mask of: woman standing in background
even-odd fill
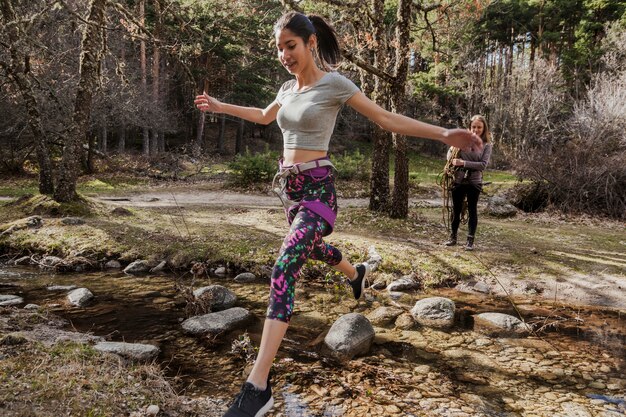
[[[473,147],[468,150],[461,150],[452,146],[448,151],[447,158],[452,166],[456,167],[454,171],[454,184],[452,188],[453,216],[450,239],[444,245],[453,246],[457,244],[457,235],[462,213],[464,200],[467,199],[468,219],[468,230],[467,241],[464,249],[470,251],[474,249],[475,235],[478,221],[477,206],[483,183],[483,172],[489,162],[493,146],[490,142],[490,132],[485,118],[480,115],[475,115],[471,118],[470,131],[480,137],[483,143],[482,148]]]

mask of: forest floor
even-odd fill
[[[368,211],[366,183],[340,184],[340,212],[334,233],[326,239],[354,262],[365,260],[372,245],[384,259],[372,279],[388,283],[402,276],[415,273],[425,294],[444,294],[451,289],[482,296],[511,296],[516,303],[527,305],[537,300],[549,301],[552,306],[594,306],[619,314],[626,310],[626,231],[621,222],[584,216],[568,216],[557,213],[521,213],[509,219],[493,218],[480,213],[476,252],[464,252],[462,245],[449,248],[441,245],[447,236],[436,188],[422,189],[411,201],[408,219],[397,220]],[[86,199],[79,205],[59,205],[40,195],[12,198],[0,205],[0,234],[15,225],[14,230],[0,237],[5,262],[24,254],[86,259],[98,266],[112,258],[125,264],[141,258],[155,264],[164,259],[172,270],[189,270],[193,262],[203,262],[210,268],[225,264],[232,272],[251,271],[266,278],[288,227],[278,200],[263,189],[233,189],[218,181],[187,184],[173,183],[110,189],[99,184],[83,194]],[[285,377],[313,372],[331,381],[365,374],[363,398],[348,400],[355,412],[341,413],[341,404],[322,406],[330,391],[310,400],[310,415],[365,416],[370,412],[379,415],[494,415],[486,409],[509,416],[566,415],[602,407],[585,397],[585,374],[570,382],[578,388],[562,393],[552,374],[533,375],[533,357],[554,355],[552,345],[539,346],[501,339],[491,343],[465,332],[438,332],[425,329],[415,334],[393,330],[379,336],[394,341],[378,355],[352,362],[337,371],[302,362],[283,364]],[[512,366],[513,380],[530,384],[528,389],[520,385],[513,399],[490,400],[479,406],[473,403],[478,392],[469,393],[464,387],[494,386],[490,374],[476,371],[477,362],[466,369],[468,355],[487,355],[500,363],[497,374],[507,375],[506,368]],[[588,351],[575,361],[561,360],[558,368],[594,369],[592,384],[611,388],[612,396],[626,391],[626,381],[617,377],[623,364],[613,360],[609,351]],[[434,360],[436,365],[403,368],[410,380],[389,374],[388,361],[397,359],[391,346],[401,345],[418,346],[425,363]],[[82,348],[59,349],[38,347],[39,353],[51,361],[41,360],[39,367],[59,370],[58,357],[76,351],[71,361],[86,365],[95,354]],[[173,396],[169,391],[154,401],[174,410],[184,402],[188,410],[163,415],[203,415],[212,415],[204,402]],[[19,357],[20,349],[11,348],[3,332],[0,354],[3,376],[24,372],[33,349],[23,351],[22,364],[1,359]],[[140,376],[145,370],[138,369],[126,394],[146,398],[144,381],[156,386],[163,383]],[[327,266],[314,263],[305,268],[307,279],[324,281],[336,275]],[[303,397],[325,391],[318,378],[313,381],[297,380]],[[419,396],[395,406],[388,393],[412,395],[409,387],[421,386]],[[44,224],[37,228],[22,228],[25,217],[41,215]],[[42,400],[32,383],[20,387],[22,394]],[[286,397],[274,416],[297,416],[297,411],[289,413]],[[61,222],[63,216],[78,216],[85,220],[85,224],[69,225]],[[5,404],[19,404],[19,399],[13,393],[3,392]],[[378,385],[385,400],[380,402],[368,395]],[[453,365],[457,377],[442,385],[435,382],[449,377]],[[90,369],[81,369],[87,379],[99,377]],[[532,411],[538,401],[545,405],[545,413]],[[506,393],[509,381],[505,378],[497,382]],[[605,379],[596,367],[611,371]],[[593,356],[606,355],[594,366]],[[463,241],[466,226],[462,226],[459,241]],[[451,408],[460,410],[457,414],[443,410]],[[532,385],[539,379],[550,384]],[[593,412],[579,415],[606,415]],[[409,414],[400,410],[419,410]],[[558,351],[569,350],[565,344]],[[134,415],[147,415],[145,410]]]

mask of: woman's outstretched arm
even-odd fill
[[[426,138],[440,141],[448,145],[463,149],[471,147],[482,148],[482,140],[476,135],[465,129],[448,129],[426,123],[398,114],[390,112],[380,107],[361,92],[358,92],[349,99],[346,103],[363,115],[371,120],[382,128],[389,131],[403,135]]]
[[[259,108],[238,106],[220,102],[220,101],[206,94],[196,96],[194,103],[199,110],[206,112],[223,113],[238,117],[254,123],[267,125],[275,120],[279,108],[280,108],[279,104],[275,101],[264,109]]]

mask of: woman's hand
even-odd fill
[[[208,112],[221,113],[221,109],[222,103],[216,99],[204,93],[195,97],[194,103],[196,107],[200,110],[204,112]]]
[[[465,129],[458,129],[448,129],[444,132],[442,142],[450,146],[458,148],[466,151],[470,150],[475,151],[479,151],[483,148],[483,143],[480,137]]]
[[[464,160],[456,158],[453,158],[451,162],[453,166],[457,166],[458,167],[464,166]]]

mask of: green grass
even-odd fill
[[[124,193],[133,190],[139,190],[147,188],[151,185],[151,180],[145,177],[110,174],[105,174],[101,175],[81,177],[77,184],[77,192],[86,195],[96,195],[103,194],[112,195],[120,193]]]
[[[484,173],[484,181],[493,183],[494,184],[503,184],[514,185],[518,183],[519,181],[515,175],[509,172],[496,170],[487,169]]]
[[[430,156],[426,156],[415,152],[409,153],[409,179],[414,182],[416,182],[421,185],[437,185],[437,180],[443,169],[445,162],[441,159]]]
[[[5,177],[0,180],[0,196],[17,198],[25,195],[38,193],[38,177],[31,176],[27,177]]]

